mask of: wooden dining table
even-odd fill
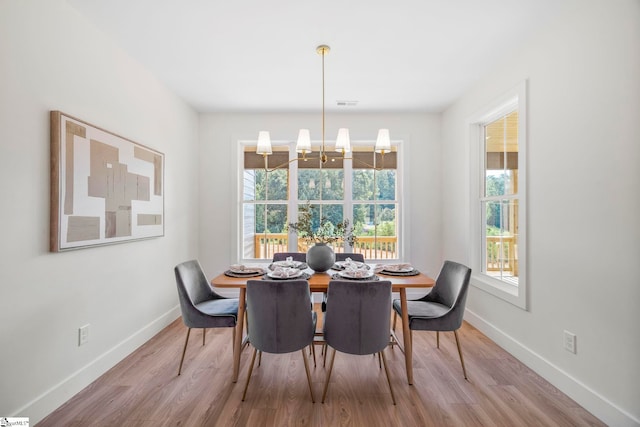
[[[402,311],[403,344],[407,377],[409,385],[413,384],[412,355],[412,349],[407,310],[407,301],[406,290],[410,288],[431,288],[435,282],[432,278],[422,273],[412,276],[394,276],[378,273],[380,280],[389,280],[392,284],[392,291],[399,293]],[[259,279],[259,277],[248,278],[244,277],[231,277],[222,273],[212,279],[211,283],[214,287],[223,288],[239,288],[238,320],[236,325],[233,355],[233,369],[232,382],[237,382],[239,372],[244,332],[243,328],[245,312],[246,286],[247,280]],[[306,270],[312,274],[308,280],[311,292],[326,292],[335,271],[331,270],[323,273],[314,273],[310,270]]]

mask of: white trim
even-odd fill
[[[180,307],[177,305],[149,323],[84,366],[47,390],[23,406],[7,416],[22,416],[22,414],[28,414],[31,423],[36,424],[106,372],[181,316]]]
[[[591,388],[550,361],[526,346],[475,313],[466,308],[464,319],[480,331],[495,343],[505,350],[572,399],[588,411],[608,425],[623,427],[640,427],[640,420]]]
[[[471,116],[466,120],[467,128],[467,143],[470,150],[469,156],[470,184],[469,204],[470,216],[470,233],[469,258],[471,267],[475,272],[471,278],[471,285],[526,310],[528,309],[527,245],[527,155],[527,82],[523,81],[519,84]],[[518,176],[519,184],[518,198],[519,212],[518,258],[519,262],[519,282],[517,287],[501,281],[482,273],[482,255],[479,250],[478,237],[482,235],[482,222],[478,219],[483,217],[478,201],[483,191],[480,176],[481,161],[483,157],[480,144],[482,133],[482,125],[491,122],[515,109],[518,109],[518,137],[519,151],[518,166],[519,172]]]

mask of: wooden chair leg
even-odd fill
[[[232,348],[235,349],[235,343],[236,331],[235,326],[234,328],[230,328],[232,333]]]
[[[258,366],[261,366],[262,352],[263,351],[259,351],[258,358]]]
[[[378,352],[378,358],[379,364],[379,368],[382,369],[381,354],[383,352]]]
[[[206,328],[203,328],[203,336],[202,334],[203,342],[203,347],[205,344]]]
[[[393,312],[394,314],[393,321],[392,329],[395,333],[396,327],[397,317],[397,313],[394,309]]]
[[[317,367],[316,362],[316,358],[315,345],[312,341],[311,348],[311,352],[313,356],[314,366],[315,369]]]
[[[323,347],[323,367],[327,366],[326,365],[326,359],[328,351],[328,349],[327,344],[324,344]]]
[[[305,354],[305,350],[303,349],[301,350],[303,359],[309,387],[310,392],[312,401],[312,403],[315,403],[315,399],[313,394],[312,385],[309,367],[307,358]]]
[[[181,374],[181,370],[186,352],[187,346],[189,339],[191,328],[188,328],[188,330],[185,342],[179,367],[178,376]]]
[[[464,378],[468,380],[467,376],[462,353],[459,338],[457,332],[457,330],[453,330],[456,340],[457,347],[462,367],[463,371]]]
[[[251,376],[256,356],[257,351],[258,350],[254,348],[254,350],[253,354],[248,373],[247,379],[244,390],[242,398],[242,401],[245,401],[245,399],[247,391]]]
[[[436,338],[437,344],[437,348],[439,348],[439,331],[436,331]]]
[[[383,362],[386,375],[391,395],[392,400],[394,405],[396,405],[396,402],[392,386],[390,379],[389,372],[387,365],[386,358],[384,354],[384,350],[378,353],[380,354]]]
[[[328,371],[326,379],[322,398],[322,403],[324,403],[328,388],[331,375],[333,366],[335,359],[336,351],[334,348],[332,355],[330,363],[329,371]],[[325,353],[326,355],[326,350]]]

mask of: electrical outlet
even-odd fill
[[[576,342],[576,335],[570,332],[565,330],[564,333],[564,348],[568,351],[575,354],[577,353]]]
[[[89,334],[90,326],[88,323],[87,325],[81,326],[78,330],[78,346],[80,346],[86,344],[89,340]]]

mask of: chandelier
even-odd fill
[[[280,168],[291,162],[298,160],[306,160],[314,157],[307,157],[312,151],[310,135],[309,129],[300,129],[298,135],[296,147],[296,152],[301,153],[302,157],[293,159],[269,169],[267,157],[272,154],[272,149],[270,135],[268,131],[260,131],[259,133],[256,154],[264,156],[265,168],[268,171]],[[316,48],[316,52],[322,57],[322,137],[319,158],[322,164],[326,163],[328,158],[326,153],[325,134],[325,57],[329,52],[331,48],[327,45],[321,45]],[[351,146],[348,128],[339,128],[334,151],[341,153],[340,159],[345,160],[355,160],[360,162],[371,168],[380,169],[358,159],[347,157],[347,153],[351,152]],[[384,154],[391,151],[391,146],[389,133],[389,129],[379,129],[376,142],[374,147],[374,151],[381,154],[381,160],[383,166],[384,164]]]

